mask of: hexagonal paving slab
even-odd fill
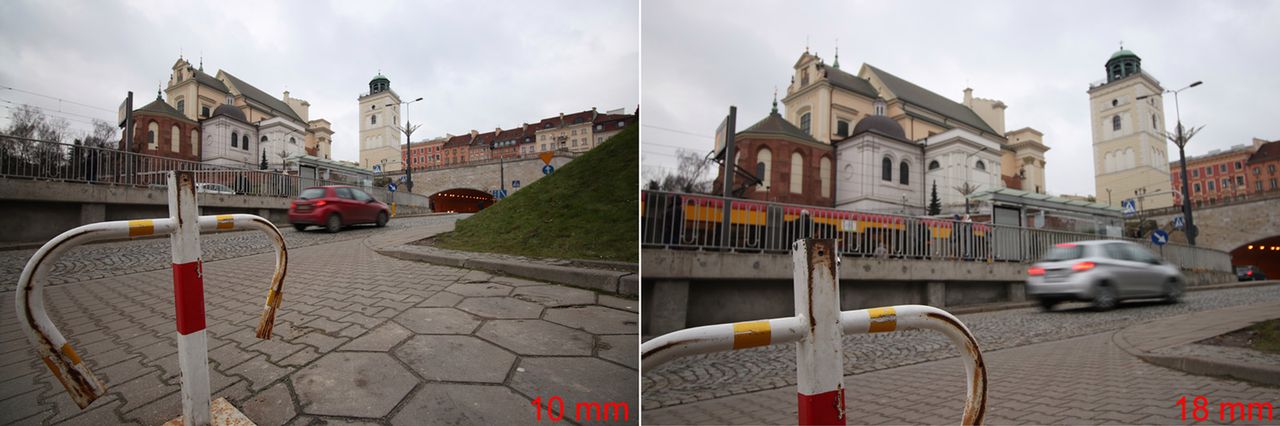
[[[448,424],[453,425],[471,424],[510,425],[531,423],[534,418],[534,408],[528,400],[506,387],[496,386],[437,383],[427,383],[419,390],[391,420],[392,425]]]
[[[446,288],[447,291],[453,293],[468,297],[506,296],[511,293],[512,287],[506,285],[491,283],[459,283]]]
[[[587,290],[555,285],[541,285],[516,288],[512,295],[519,299],[537,303],[551,307],[590,304],[595,303],[596,299],[595,293]]]
[[[336,352],[326,355],[290,377],[303,412],[309,414],[375,418],[383,417],[391,411],[419,381],[386,353]]]
[[[590,334],[541,320],[498,320],[488,322],[475,334],[521,355],[577,355],[588,356],[592,354],[593,339]],[[636,358],[636,351],[633,349],[631,356]]]
[[[584,330],[594,334],[633,334],[638,333],[637,319],[638,315],[634,313],[598,306],[589,306],[585,307],[571,307],[547,309],[544,319],[573,328]]]
[[[598,356],[630,367],[634,369],[638,369],[638,336],[634,335],[609,335],[607,336],[600,336],[596,345]]]
[[[395,356],[406,363],[426,379],[442,381],[502,383],[517,357],[499,347],[472,336],[427,336],[414,336],[394,351]]]
[[[474,331],[481,321],[468,313],[452,308],[411,308],[393,318],[394,321],[419,334],[469,334]]]
[[[538,318],[543,310],[543,306],[533,303],[508,297],[479,297],[477,298],[468,298],[456,306],[457,309],[463,310],[483,317],[507,319],[530,318]]]
[[[511,387],[526,395],[553,395],[562,397],[565,407],[572,407],[581,402],[607,403],[612,402],[625,402],[629,407],[629,417],[633,420],[638,418],[639,411],[636,387],[639,381],[637,371],[595,358],[569,357],[540,357],[538,358],[522,358],[517,371],[512,378]]]

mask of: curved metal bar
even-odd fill
[[[43,288],[50,270],[60,257],[72,247],[95,241],[168,234],[175,228],[174,220],[166,219],[103,222],[81,226],[65,232],[52,239],[41,247],[27,263],[18,281],[15,302],[21,327],[31,343],[46,365],[66,389],[75,403],[83,409],[105,393],[105,386],[89,369],[49,318],[43,302]]]
[[[919,329],[928,329],[940,332],[959,348],[966,372],[967,392],[962,424],[968,425],[982,424],[985,416],[986,400],[986,369],[978,343],[968,328],[951,314],[935,307],[919,305],[902,305],[896,306],[842,312],[839,318],[844,335]]]
[[[654,368],[673,360],[693,355],[797,342],[807,333],[807,328],[798,317],[787,317],[767,320],[703,326],[681,330],[660,336],[643,343],[641,347],[642,368],[646,370]]]
[[[201,231],[228,231],[233,230],[256,229],[266,233],[272,240],[276,247],[276,266],[268,292],[263,312],[255,332],[257,339],[269,340],[274,326],[275,314],[282,300],[282,289],[287,270],[288,255],[285,241],[283,236],[275,225],[260,216],[245,214],[228,214],[230,215],[199,216],[199,223]]]

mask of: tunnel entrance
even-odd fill
[[[433,212],[473,213],[483,209],[493,204],[495,200],[493,196],[485,192],[477,190],[464,188],[456,188],[438,192],[430,196]]]
[[[1261,269],[1268,279],[1280,279],[1280,236],[1274,236],[1244,244],[1230,252],[1233,267],[1251,265]]]

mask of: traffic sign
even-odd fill
[[[373,172],[377,173],[381,173],[382,171],[382,166],[379,164],[374,164],[372,168]]]
[[[1122,211],[1125,217],[1131,217],[1136,215],[1137,211],[1136,207],[1136,203],[1134,199],[1123,199],[1122,202]]]
[[[549,151],[548,152],[544,152],[539,155],[539,156],[544,162],[544,164],[549,164],[552,159],[554,155],[554,153]]]
[[[388,182],[387,190],[391,192],[396,192],[397,190],[397,185],[393,182],[389,183]]]
[[[554,170],[554,166],[547,164],[541,169],[545,176],[551,174]]]
[[[1151,235],[1151,239],[1152,243],[1161,246],[1165,245],[1168,241],[1169,236],[1167,232],[1163,230],[1157,229]]]
[[[501,199],[505,198],[507,195],[507,191],[504,189],[497,189],[492,191],[492,193],[495,198],[500,200]]]
[[[520,180],[513,180],[511,184],[511,185],[513,189],[521,187],[520,186]]]
[[[1174,229],[1184,229],[1185,225],[1184,216],[1174,216],[1172,224]]]

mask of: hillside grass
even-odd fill
[[[638,263],[638,225],[639,197],[637,191],[639,160],[638,126],[632,126],[548,175],[513,193],[505,199],[458,223],[454,231],[436,237],[435,245],[444,248],[468,251],[491,252],[543,258],[619,261]]]

